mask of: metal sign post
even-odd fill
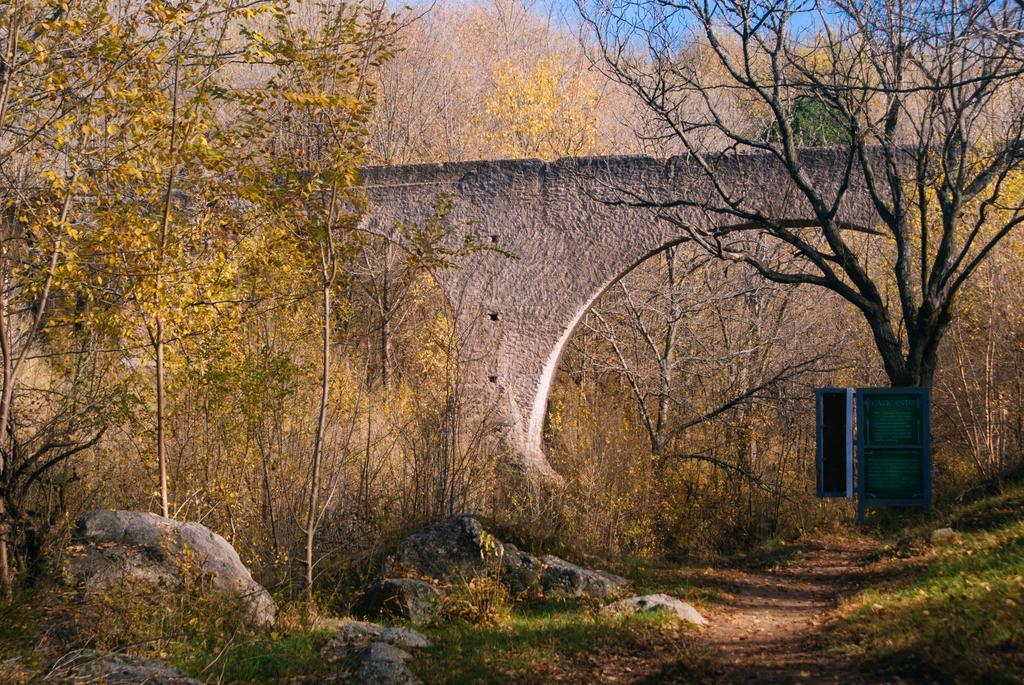
[[[853,461],[854,427],[854,411],[853,390],[849,388],[821,388],[816,391],[817,473],[817,497],[829,498],[838,497],[852,498],[853,494],[854,465]]]

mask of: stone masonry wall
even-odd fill
[[[707,175],[691,158],[605,157],[545,162],[537,160],[493,161],[367,168],[361,176],[370,207],[363,224],[369,230],[394,237],[397,222],[421,222],[433,214],[440,193],[449,196],[454,204],[448,219],[454,242],[473,232],[484,245],[508,252],[483,251],[466,258],[461,267],[436,274],[453,307],[463,348],[460,352],[462,372],[471,385],[482,388],[497,412],[506,418],[508,446],[524,468],[540,476],[553,474],[542,450],[542,431],[548,396],[563,348],[575,327],[597,297],[640,262],[686,237],[680,224],[706,227],[736,224],[736,218],[710,211],[704,206],[718,197]],[[729,155],[716,161],[716,175],[744,200],[743,206],[776,219],[807,221],[814,215],[776,160],[764,155]],[[800,160],[818,188],[835,189],[844,165],[837,152],[811,149]],[[847,193],[839,218],[854,226],[870,226],[872,219],[871,207],[863,190]],[[676,203],[676,207],[657,210],[627,206],[637,198]]]

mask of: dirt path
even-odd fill
[[[760,570],[727,569],[716,576],[715,584],[727,599],[722,608],[708,615],[710,624],[700,638],[717,658],[721,672],[716,680],[729,683],[780,683],[814,685],[823,683],[880,682],[853,675],[850,662],[826,652],[820,636],[822,625],[840,597],[853,592],[867,581],[867,556],[873,547],[868,543],[856,540],[831,540],[800,552],[786,565],[776,569]]]

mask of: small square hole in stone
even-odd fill
[[[493,235],[489,236],[490,243],[497,243],[498,241],[498,236],[497,235]]]
[[[499,319],[499,314],[495,312],[493,312],[489,314],[489,316],[490,320],[494,321],[498,321]]]
[[[496,384],[498,380],[497,376],[492,375],[488,377],[489,382],[493,384]]]

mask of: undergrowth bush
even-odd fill
[[[482,575],[453,585],[444,600],[444,611],[448,617],[465,621],[472,624],[493,626],[501,624],[508,619],[511,613],[512,604],[508,590],[497,577],[490,575]]]
[[[260,630],[250,625],[246,607],[240,599],[212,588],[207,579],[184,577],[181,585],[169,588],[131,584],[88,593],[48,578],[0,609],[0,676],[0,682],[17,682],[18,672],[38,675],[59,658],[76,650],[87,649],[155,659],[169,663],[206,682],[227,682],[264,681],[300,675],[317,677],[323,667],[319,652],[329,633],[317,629],[308,607],[290,603],[281,606],[275,630]]]

